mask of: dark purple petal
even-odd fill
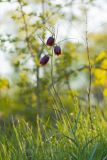
[[[46,55],[44,56],[40,59],[40,64],[43,65],[47,64],[49,60],[49,56]]]
[[[47,41],[46,45],[51,46],[53,46],[55,42],[55,39],[53,37],[49,37]]]
[[[61,54],[61,50],[60,46],[55,46],[54,48],[54,52],[56,55],[60,55]]]

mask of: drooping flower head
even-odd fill
[[[53,38],[52,36],[48,38],[46,44],[48,46],[53,46],[55,42],[54,36]]]
[[[47,55],[43,56],[40,60],[40,64],[42,65],[46,65],[47,64],[49,60],[49,56]]]
[[[60,46],[55,45],[57,46],[54,47],[54,51],[55,55],[59,55],[58,56],[61,54],[61,50]]]

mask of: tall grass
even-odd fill
[[[85,118],[83,113],[81,112],[76,111],[73,118],[69,116],[70,120],[70,124],[69,126],[68,120],[64,114],[62,114],[62,118],[59,120],[57,119],[54,123],[54,125],[50,124],[49,121],[47,122],[42,121],[38,115],[36,121],[35,126],[32,126],[23,120],[12,121],[12,123],[7,127],[5,127],[5,126],[1,128],[0,141],[0,160],[55,160],[104,160],[104,159],[107,155],[107,137],[106,139],[107,131],[107,123],[101,115],[102,114],[98,111],[95,113],[93,113],[93,123],[94,129],[92,130],[90,126],[90,119],[88,115]]]

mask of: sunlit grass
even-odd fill
[[[93,114],[93,123],[94,129],[92,130],[90,126],[90,122],[88,114],[84,114],[80,111],[81,112],[76,112],[74,113],[74,117],[69,116],[69,124],[68,122],[68,118],[63,114],[61,115],[61,119],[59,120],[55,120],[54,124],[50,125],[49,121],[47,122],[42,121],[38,116],[34,126],[32,126],[23,120],[12,121],[12,122],[8,127],[4,126],[1,128],[0,141],[0,160],[55,160],[103,160],[106,155],[107,157],[107,137],[106,139],[107,131],[107,123],[105,119],[101,116],[101,112],[99,111],[95,111],[97,112],[91,114]]]

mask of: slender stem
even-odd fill
[[[26,36],[26,40],[25,38],[27,45],[28,51],[30,51],[32,58],[35,59],[35,52],[34,54],[33,49],[31,45],[30,38],[28,30],[28,25],[26,20],[24,11],[23,10],[23,3],[22,5],[21,0],[18,0],[20,6],[20,10],[22,15],[24,26]],[[41,114],[40,113],[40,70],[38,65],[37,64],[36,73],[36,81],[37,85],[36,83],[36,89],[37,101],[36,106],[37,104],[36,109],[37,113]],[[43,25],[44,23],[45,18],[44,15],[45,9],[44,4],[44,0],[42,0],[42,13],[43,15],[42,20]],[[37,58],[39,59],[42,53],[44,48],[44,44],[42,43],[40,50],[38,51]],[[45,32],[44,29],[43,32]]]
[[[55,96],[57,103],[61,105],[63,112],[65,113],[68,120],[69,126],[71,126],[70,123],[70,119],[66,110],[59,95],[57,90],[56,89],[54,85],[53,76],[53,48],[52,50],[51,63],[51,73],[52,87],[55,94]]]
[[[24,25],[26,37],[26,41],[28,50],[30,51],[33,58],[35,57],[30,43],[29,39],[28,26],[26,21],[25,14],[23,10],[23,6],[20,0],[18,0],[19,3],[22,16]]]
[[[91,112],[91,92],[92,78],[92,70],[91,61],[89,49],[88,38],[88,32],[87,28],[88,24],[87,17],[87,12],[86,15],[86,48],[88,60],[89,69],[88,67],[89,71],[89,81],[88,94],[88,103],[89,107],[88,105],[89,111],[90,120],[91,124],[91,128],[93,129],[92,119]]]
[[[40,68],[38,64],[37,66],[37,70],[36,68],[37,72],[36,70],[37,85],[37,92],[36,90],[37,98],[37,108],[36,106],[37,110],[36,108],[37,114],[41,115],[39,114],[41,114],[40,109],[41,104],[40,97]],[[46,1],[42,0],[41,6],[42,10],[42,16],[43,14],[42,18],[42,22],[45,26],[44,19],[45,21],[44,13],[45,15],[45,2]],[[40,48],[39,53],[37,55],[37,59],[39,60],[44,48],[44,44],[42,42],[41,49]],[[45,30],[43,27],[43,32],[44,34]],[[42,38],[44,41],[44,36]]]

